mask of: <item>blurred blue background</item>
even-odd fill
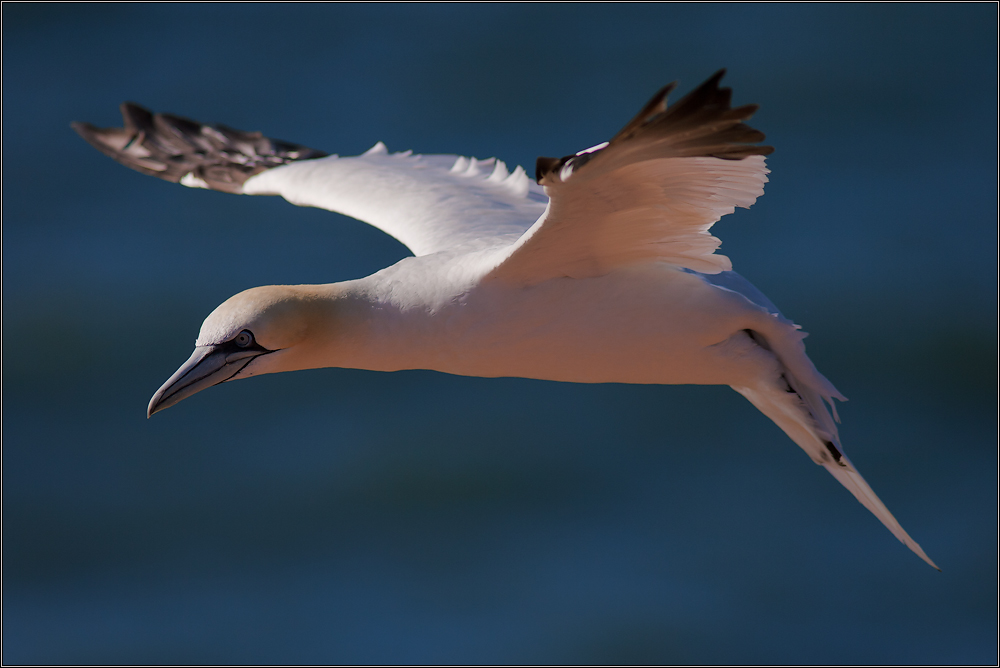
[[[3,663],[507,663],[996,663],[997,659],[997,6],[975,5],[725,5],[255,6],[3,4]],[[118,126],[122,100],[350,156],[384,140],[391,149],[494,157],[532,169],[536,155],[561,156],[607,139],[664,83],[679,78],[684,93],[723,66],[736,103],[760,103],[754,123],[775,147],[766,196],[715,227],[737,269],[807,330],[811,359],[852,400],[841,407],[845,448],[879,495],[944,572],[928,568],[750,404],[726,387],[585,386],[512,379],[459,378],[420,370],[390,374],[332,369],[268,376],[215,388],[146,421],[146,401],[189,354],[202,319],[229,295],[258,284],[338,281],[372,273],[408,254],[399,243],[357,221],[283,202],[188,189],[130,172],[92,149],[68,128],[73,119]]]

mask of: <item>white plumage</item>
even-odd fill
[[[268,373],[329,366],[384,370],[421,368],[482,377],[512,376],[574,382],[729,384],[780,426],[815,462],[825,467],[902,541],[928,563],[935,566],[889,512],[842,452],[832,399],[844,399],[805,355],[802,332],[715,252],[721,242],[708,231],[720,217],[754,203],[768,180],[762,134],[743,123],[757,107],[730,108],[730,90],[718,87],[722,71],[674,105],[666,107],[667,86],[612,140],[561,159],[539,158],[536,184],[519,166],[510,172],[504,162],[447,155],[390,154],[380,142],[363,155],[343,158],[277,140],[123,105],[126,128],[98,129],[84,123],[73,126],[99,150],[139,171],[185,185],[245,194],[280,195],[294,204],[326,208],[370,223],[403,242],[415,255],[366,278],[336,284],[253,288],[230,298],[205,319],[192,357],[163,385],[150,402],[150,415],[216,383]]]

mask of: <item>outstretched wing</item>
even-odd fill
[[[500,237],[507,243],[524,233],[544,211],[547,198],[519,166],[511,174],[502,161],[443,155],[390,154],[381,142],[361,156],[343,158],[306,147],[222,126],[211,126],[168,114],[156,114],[127,101],[121,107],[125,127],[100,129],[86,123],[72,123],[72,127],[98,150],[136,171],[190,187],[208,188],[229,193],[281,195],[296,205],[320,207],[362,220],[392,235],[420,256],[475,241],[488,246]]]
[[[600,276],[619,266],[660,259],[705,274],[731,270],[729,258],[714,253],[721,242],[707,232],[714,223],[737,206],[748,207],[762,194],[767,172],[764,157],[774,149],[758,145],[765,135],[743,123],[757,110],[756,104],[730,108],[731,89],[718,87],[724,69],[669,108],[665,100],[677,83],[666,86],[610,141],[561,159],[538,158],[537,179],[551,199],[547,213],[522,237],[507,259],[492,272],[494,277],[527,284],[558,276],[583,277]]]

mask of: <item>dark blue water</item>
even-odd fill
[[[362,662],[996,663],[997,659],[997,10],[996,5],[168,6],[3,5],[3,663],[343,663]],[[944,573],[924,565],[763,416],[727,387],[596,386],[329,369],[264,377],[214,388],[146,421],[147,399],[187,356],[203,316],[234,292],[260,284],[326,282],[364,276],[406,255],[401,244],[356,221],[267,199],[185,189],[131,172],[97,153],[68,129],[74,119],[112,126],[122,100],[350,155],[384,140],[391,149],[493,156],[531,168],[537,155],[563,155],[609,138],[660,85],[677,78],[685,91],[725,65],[736,103],[761,103],[755,122],[776,149],[766,196],[715,227],[736,267],[809,332],[810,357],[851,401],[842,407],[844,447],[874,488]]]

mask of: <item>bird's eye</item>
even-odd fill
[[[248,346],[253,343],[253,337],[252,333],[248,330],[243,330],[235,337],[234,341],[238,347],[244,348]]]

